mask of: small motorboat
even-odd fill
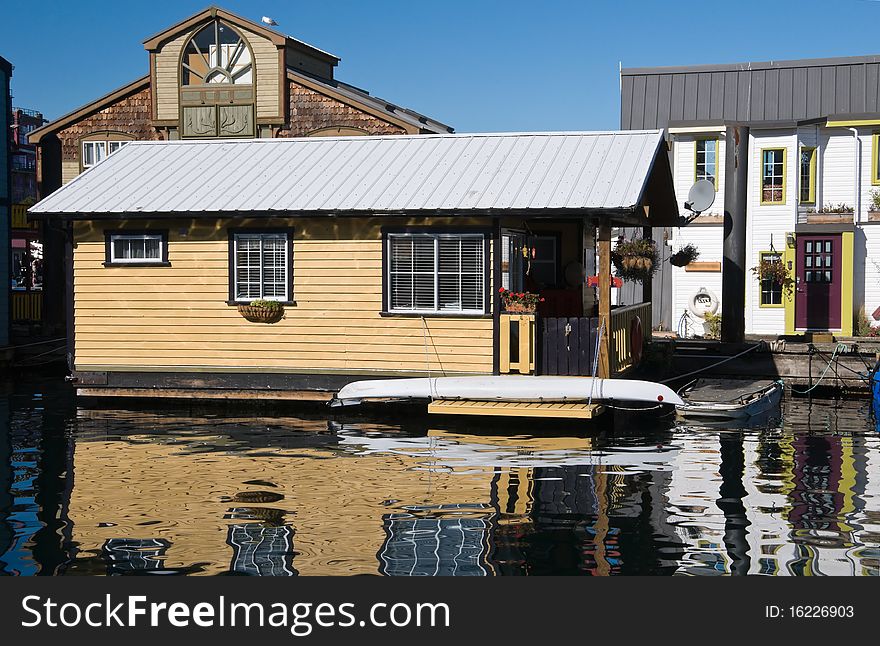
[[[708,378],[695,380],[678,391],[684,402],[676,407],[677,415],[685,419],[743,420],[773,411],[779,406],[784,392],[784,386],[782,380],[761,380],[715,379]]]
[[[359,404],[365,401],[462,400],[492,402],[557,402],[572,403],[593,402],[605,404],[612,401],[678,406],[684,403],[681,397],[667,386],[649,381],[560,376],[530,376],[511,375],[503,376],[432,377],[369,380],[353,382],[341,388],[330,405],[341,406]]]

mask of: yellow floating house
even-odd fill
[[[80,395],[162,397],[324,399],[349,382],[366,378],[510,374],[618,375],[636,363],[650,331],[650,299],[611,310],[611,227],[657,227],[678,224],[678,215],[663,131],[522,133],[219,140],[134,141],[30,208],[30,217],[60,219],[68,233],[69,368]],[[503,313],[500,289],[539,294],[538,313]]]

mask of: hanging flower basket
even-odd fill
[[[504,312],[511,313],[535,313],[537,309],[537,304],[545,300],[538,294],[527,292],[513,292],[502,287],[499,291]]]
[[[696,261],[700,254],[696,247],[691,244],[687,244],[678,251],[672,254],[669,259],[670,264],[679,267],[684,267],[693,262]]]
[[[789,297],[793,292],[794,281],[781,258],[775,261],[767,260],[763,260],[756,266],[749,270],[754,274],[756,279],[760,282],[767,280],[780,285]]]
[[[620,277],[624,279],[642,282],[651,278],[657,269],[657,251],[653,241],[649,239],[637,238],[630,241],[620,239],[611,255],[611,259]]]
[[[277,301],[256,300],[238,305],[238,311],[246,320],[257,323],[265,323],[269,324],[279,322],[283,316],[284,312],[283,306]]]

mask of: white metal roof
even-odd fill
[[[163,142],[133,141],[32,207],[30,213],[86,217],[103,214],[206,214],[283,213],[290,216],[317,213],[424,213],[478,211],[629,210],[639,205],[663,140],[661,130],[613,132],[515,133],[238,140],[194,140]]]

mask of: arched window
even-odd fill
[[[181,81],[183,86],[189,86],[215,84],[253,84],[253,64],[251,52],[248,45],[237,31],[221,20],[214,20],[203,27],[189,40],[184,51],[181,63]]]
[[[244,34],[223,20],[215,19],[196,30],[186,43],[180,59],[180,135],[185,138],[190,137],[206,138],[215,137],[253,137],[255,133],[254,115],[256,94],[253,53]]]

